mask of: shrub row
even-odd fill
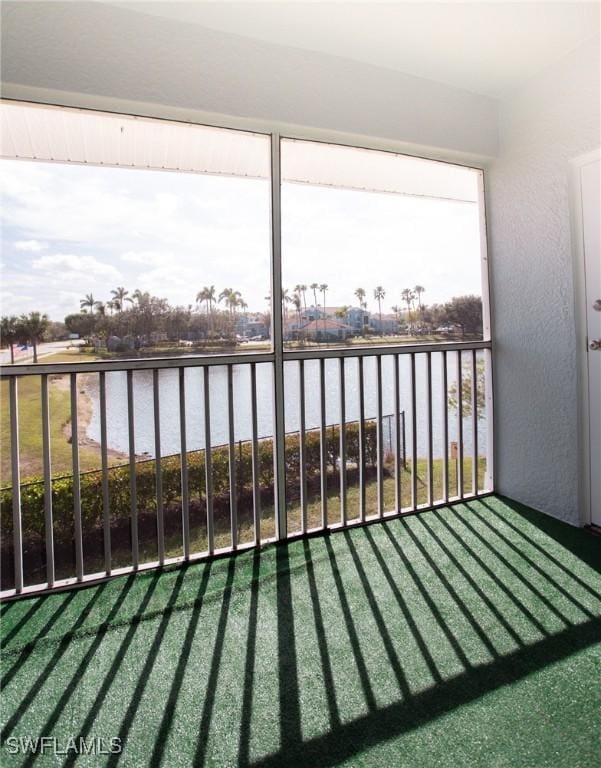
[[[70,542],[73,534],[74,485],[73,476],[52,480],[52,504],[55,542]],[[44,536],[44,487],[42,479],[21,487],[21,506],[23,539],[32,541]],[[90,531],[102,525],[103,515],[102,472],[94,471],[80,475],[83,531]],[[109,468],[108,479],[111,524],[129,517],[131,504],[129,465]],[[229,449],[224,446],[212,449],[212,480],[216,515],[228,511],[230,483]],[[156,512],[156,461],[149,460],[136,463],[136,481],[137,507],[140,513]],[[252,446],[249,441],[235,445],[236,491],[240,506],[252,505]],[[181,501],[181,457],[177,455],[161,459],[162,494],[164,507],[171,507]],[[187,453],[189,498],[203,503],[205,498],[205,450]],[[265,439],[258,443],[259,490],[263,498],[273,497],[273,440]],[[299,435],[287,435],[285,442],[285,467],[287,487],[291,491],[297,491],[300,481]],[[320,471],[321,447],[319,430],[312,430],[306,433],[305,467],[308,481],[317,477]],[[325,451],[328,472],[336,471],[339,461],[340,427],[334,426],[326,429]],[[365,464],[368,469],[377,466],[377,432],[375,422],[365,422]],[[12,489],[3,489],[0,493],[2,512],[2,533],[5,540],[12,535]],[[346,453],[348,462],[359,464],[360,454],[358,424],[348,424],[346,428]]]

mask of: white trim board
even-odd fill
[[[580,521],[582,525],[591,525],[590,468],[589,403],[587,333],[587,323],[585,293],[585,263],[583,233],[583,221],[580,179],[580,170],[583,166],[601,159],[601,148],[575,158],[570,161],[570,195],[571,235],[575,312],[575,328],[578,398],[577,404],[578,418],[578,506],[580,510]]]

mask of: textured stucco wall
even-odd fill
[[[600,83],[599,38],[587,43],[528,83],[521,91],[500,103],[499,158],[493,162],[486,179],[493,296],[495,349],[496,466],[498,491],[575,525],[581,523],[577,500],[577,394],[574,304],[569,207],[569,160],[600,146]]]
[[[429,80],[328,55],[266,43],[98,3],[74,2],[5,2],[1,4],[2,25],[1,74],[3,83],[117,98],[371,136],[474,155],[493,156],[497,148],[497,107],[496,100]]]

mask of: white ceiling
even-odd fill
[[[111,4],[137,12],[179,21],[266,42],[333,55],[444,83],[488,96],[498,97],[513,89],[599,32],[599,2],[489,2],[482,0],[471,2],[324,2],[210,2],[201,1],[138,2],[116,2]]]

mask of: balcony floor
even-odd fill
[[[161,573],[150,572],[75,591],[24,600],[2,606],[3,737],[54,736],[64,745],[68,737],[122,738],[122,755],[78,757],[77,765],[178,766],[400,766],[589,767],[601,765],[599,738],[601,639],[601,540],[503,499],[492,497],[450,508]],[[37,764],[68,765],[75,757],[37,756]],[[31,757],[10,756],[10,765],[32,764]]]

